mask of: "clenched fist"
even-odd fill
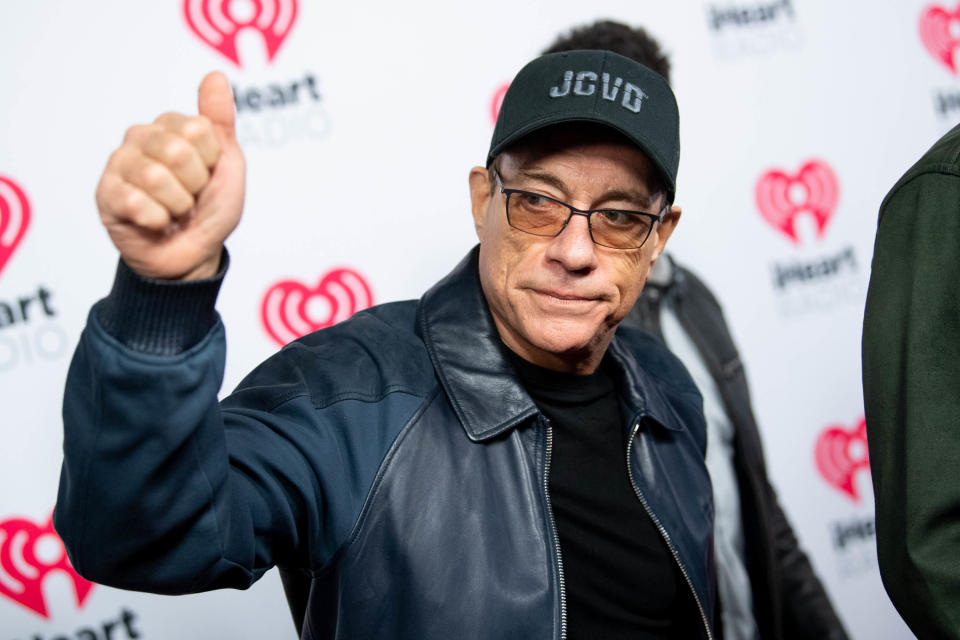
[[[198,92],[198,116],[166,113],[148,125],[136,125],[127,130],[123,143],[110,157],[97,189],[96,197],[101,219],[125,262],[140,275],[153,278],[191,280],[212,276],[216,272],[224,241],[240,221],[245,191],[245,160],[236,139],[233,97],[227,78],[215,71],[204,78]]]

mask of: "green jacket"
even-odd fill
[[[862,349],[865,410],[876,507],[876,534],[881,575],[889,597],[918,638],[960,638],[960,125],[944,136],[896,183],[881,205],[864,320]]]

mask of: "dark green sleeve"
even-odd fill
[[[865,409],[876,506],[876,534],[881,575],[887,591],[901,615],[919,638],[960,638],[960,294],[960,169],[954,152],[932,156],[932,162],[918,163],[891,191],[881,209],[865,313],[862,348]]]

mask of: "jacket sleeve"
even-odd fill
[[[774,610],[754,610],[759,623],[777,636],[789,640],[848,640],[847,632],[808,556],[802,549],[769,479],[759,433],[752,414],[745,377],[741,368],[724,388],[737,414],[737,447],[734,455],[740,477],[742,505],[749,510],[743,513],[747,543],[757,545],[746,555],[755,561],[751,569],[755,602],[759,607],[775,598]],[[757,592],[768,588],[769,594]]]
[[[769,480],[759,431],[753,413],[746,373],[718,302],[707,286],[695,274],[678,265],[674,302],[680,321],[697,346],[716,383],[728,415],[736,427],[736,445],[733,453],[743,509],[744,531],[748,546],[747,553],[755,605],[760,608],[754,611],[762,634],[797,640],[847,640],[847,633],[808,557],[801,547]]]
[[[775,567],[779,580],[778,589],[783,609],[783,637],[788,640],[847,640],[848,635],[807,555],[802,549],[771,485],[767,482],[768,506],[772,538],[774,545]]]
[[[143,280],[121,264],[113,293],[92,310],[69,371],[64,400],[64,459],[54,522],[76,570],[88,579],[115,587],[174,594],[224,587],[246,588],[273,565],[316,568],[329,558],[349,533],[379,459],[356,460],[352,448],[375,452],[386,449],[385,442],[345,442],[313,404],[295,365],[287,365],[282,353],[256,371],[222,407],[217,400],[225,356],[224,329],[212,308],[219,282],[176,292]],[[365,431],[351,437],[377,440],[376,431]]]
[[[890,193],[881,208],[865,312],[862,347],[865,412],[876,507],[876,534],[881,575],[890,598],[914,633],[920,638],[960,638],[960,483],[956,478],[960,459],[960,275],[960,175],[954,151],[952,161],[933,164],[908,174]]]

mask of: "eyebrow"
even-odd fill
[[[631,202],[641,208],[650,208],[654,203],[654,198],[660,194],[645,194],[641,191],[635,190],[611,189],[600,195],[599,201],[621,200]],[[553,174],[544,171],[519,169],[517,175],[545,183],[566,194],[568,190],[565,182]]]

